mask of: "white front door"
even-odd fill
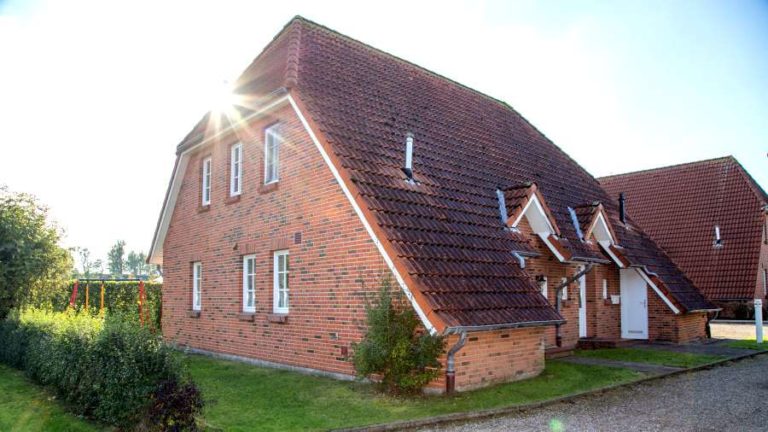
[[[582,275],[579,279],[579,311],[578,309],[579,317],[579,337],[583,338],[587,337],[587,316],[586,285],[586,275]],[[583,271],[584,267],[580,267],[578,271]]]
[[[638,272],[639,270],[631,268],[629,269],[620,269],[621,321],[621,332],[622,338],[629,339],[648,339],[648,318],[647,289],[646,282]]]

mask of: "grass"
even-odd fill
[[[452,397],[432,396],[398,398],[381,395],[368,384],[347,382],[258,367],[240,363],[192,355],[187,358],[190,371],[208,401],[204,415],[206,426],[213,430],[239,431],[254,430],[323,430],[366,425],[452,413],[504,407],[541,401],[639,379],[644,375],[625,369],[571,364],[554,361],[547,362],[546,370],[539,376],[531,379],[458,394]]]
[[[41,388],[27,380],[21,372],[0,364],[0,431],[65,431],[70,432],[103,430],[97,426],[66,412],[52,397]]]
[[[753,339],[751,340],[740,340],[732,341],[727,344],[728,347],[755,350],[761,351],[764,350],[768,350],[768,342],[764,342],[759,344]]]
[[[609,348],[605,349],[578,351],[577,356],[610,360],[630,362],[656,364],[674,367],[689,368],[698,366],[724,359],[723,356],[676,352],[650,349],[626,348]]]

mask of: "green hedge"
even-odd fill
[[[138,321],[138,307],[139,281],[106,281],[105,286],[105,308],[113,313],[118,313]],[[150,323],[157,329],[161,329],[162,287],[162,283],[145,282],[145,287],[150,318]],[[100,282],[96,281],[88,283],[80,281],[76,303],[77,309],[83,309],[85,304],[86,290],[89,290],[89,311],[98,312],[100,304]],[[55,309],[63,311],[68,307],[73,287],[75,281],[70,281],[66,288],[59,292],[54,301]]]
[[[14,312],[0,324],[0,361],[25,371],[32,380],[54,389],[74,412],[126,429],[134,428],[146,430],[180,430],[195,429],[195,416],[202,410],[202,399],[200,393],[185,371],[178,353],[164,344],[159,336],[118,315],[97,316],[77,311],[54,312],[37,309],[27,309],[21,312]]]

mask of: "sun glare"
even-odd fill
[[[230,84],[226,82],[211,91],[208,103],[211,110],[216,113],[222,114],[226,114],[236,106],[239,101]]]

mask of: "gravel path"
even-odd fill
[[[424,430],[461,432],[478,431],[725,431],[768,431],[768,354],[740,361],[727,366],[667,378],[581,399],[571,403],[561,403],[515,415],[459,425],[443,425],[437,428]]]

